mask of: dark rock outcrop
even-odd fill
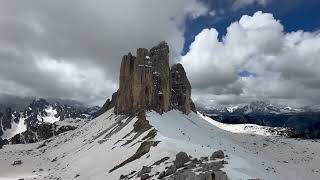
[[[1,150],[4,144],[4,142],[2,138],[0,136],[0,148]]]
[[[219,159],[224,158],[224,152],[221,150],[215,152],[211,155],[210,159],[213,160],[218,158]]]
[[[177,167],[174,165],[172,165],[168,167],[165,172],[165,176],[168,176],[175,173],[177,171]]]
[[[58,128],[55,128],[54,135],[58,135],[65,132],[77,129],[77,127],[69,125],[64,125],[66,126],[62,126]]]
[[[140,177],[142,177],[142,175],[147,174],[151,172],[152,167],[147,166],[143,166],[141,170],[142,171],[139,171],[137,176]]]
[[[175,164],[169,166],[163,171],[158,174],[154,174],[156,175],[158,179],[179,180],[213,180],[211,179],[218,180],[229,180],[228,175],[227,177],[226,173],[221,170],[224,166],[225,163],[226,165],[226,161],[222,160],[223,161],[207,161],[208,157],[201,159],[205,159],[206,160],[201,160],[195,159],[191,160],[187,153],[181,152],[179,152],[176,156],[176,160],[172,162]],[[221,154],[222,151],[217,151],[219,155],[218,157],[222,157]],[[179,164],[176,163],[179,162]]]
[[[9,141],[6,139],[2,139],[2,137],[0,137],[0,148],[1,150],[3,146],[9,144]]]
[[[2,130],[2,124],[0,122],[0,137],[4,134]],[[1,112],[0,114],[0,119],[1,117]]]
[[[47,123],[43,122],[43,123],[37,125],[33,127],[28,129],[25,131],[21,133],[17,134],[10,139],[10,143],[13,144],[21,144],[34,143],[43,140],[48,139],[52,137],[68,131],[75,130],[77,127],[71,125],[65,124],[67,125],[59,126],[55,124],[57,123],[50,124],[52,123]]]
[[[114,107],[115,107],[116,99],[118,94],[118,90],[117,92],[113,93],[111,101],[110,99],[107,99],[107,100],[99,111],[97,112],[96,113],[95,117],[97,117],[104,113],[110,109]]]
[[[177,109],[187,114],[191,111],[197,112],[196,111],[195,106],[191,99],[191,86],[189,81],[186,75],[186,73],[182,65],[180,64],[174,64],[171,68],[170,74],[171,80],[171,86],[172,90],[171,101],[170,101],[172,109]]]
[[[11,129],[12,127],[12,122],[18,123],[20,119],[20,114],[12,109],[10,108],[6,108],[4,112],[5,113],[0,113],[0,127],[2,127],[1,129],[3,129],[4,131],[8,129]],[[0,135],[0,137],[3,133],[2,130],[1,130]]]
[[[176,156],[176,158],[174,162],[174,165],[178,168],[182,167],[183,165],[189,161],[190,161],[190,159],[188,155],[184,152],[179,152]]]
[[[36,134],[30,131],[27,131],[17,134],[10,139],[11,144],[19,144],[34,143],[38,141]]]
[[[130,53],[124,56],[121,63],[119,85],[119,89],[117,92],[117,97],[111,99],[115,99],[115,114],[135,114],[142,110],[153,110],[159,113],[167,112],[172,109],[177,109],[182,111],[187,114],[191,112],[191,110],[195,111],[195,107],[191,99],[191,86],[186,76],[186,74],[181,64],[175,65],[170,71],[169,60],[169,47],[166,42],[161,42],[160,44],[150,49],[138,48],[136,57]],[[105,105],[104,111],[113,105],[109,99]]]

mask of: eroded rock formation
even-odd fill
[[[170,101],[172,110],[173,109],[177,109],[187,114],[191,111],[197,112],[194,104],[191,98],[191,86],[189,81],[186,75],[186,73],[182,65],[180,64],[174,64],[171,69],[170,73],[171,77],[171,101]]]
[[[110,109],[114,107],[115,107],[115,105],[117,97],[118,91],[114,92],[116,93],[113,93],[111,100],[109,99],[106,100],[106,101],[100,110],[96,112],[95,118],[96,117],[97,117],[104,113]]]
[[[138,48],[136,57],[129,54],[124,56],[122,60],[120,72],[120,79],[118,95],[115,107],[115,112],[118,114],[130,114],[138,112],[140,110],[152,109],[160,113],[168,111],[170,107],[170,99],[171,93],[170,89],[169,74],[170,70],[169,63],[169,47],[164,41],[149,51],[148,49]]]
[[[130,53],[127,55],[123,56],[120,70],[119,89],[115,95],[113,95],[112,99],[106,102],[102,110],[104,112],[112,107],[116,107],[114,110],[116,114],[136,114],[141,111],[150,110],[154,110],[160,113],[166,112],[172,109],[177,109],[182,111],[187,114],[196,109],[191,99],[191,86],[187,78],[186,73],[181,64],[173,65],[170,71],[169,56],[169,47],[166,42],[162,42],[150,49],[141,48],[137,49],[136,57]]]

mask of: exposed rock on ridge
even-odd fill
[[[95,118],[96,117],[98,117],[99,116],[110,109],[114,107],[115,107],[116,100],[118,92],[117,90],[115,93],[113,93],[111,101],[110,99],[107,99],[106,101],[100,110],[96,112]]]
[[[128,55],[123,56],[121,64],[119,84],[119,89],[113,97],[111,101],[107,101],[102,112],[107,110],[114,106],[116,114],[135,114],[142,110],[154,110],[159,113],[167,112],[172,109],[176,109],[180,110],[186,114],[188,114],[192,111],[196,111],[193,103],[191,99],[191,86],[187,78],[186,73],[182,65],[178,64],[172,66],[171,71],[169,64],[169,47],[166,42],[161,42],[160,44],[150,49],[150,50],[142,48],[137,49],[137,55],[133,56],[130,52]]]

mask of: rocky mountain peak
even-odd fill
[[[65,104],[58,101],[54,102],[51,102],[46,99],[41,98],[33,100],[22,110],[17,110],[9,107],[0,112],[0,137],[9,140],[11,144],[27,143],[34,142],[51,137],[55,134],[62,132],[61,127],[65,130],[69,130],[75,128],[65,124],[67,124],[82,120],[85,121],[92,119],[98,109],[95,107],[82,107],[77,104],[74,106],[70,104]],[[57,132],[53,133],[53,129],[57,126]],[[62,124],[58,128],[57,124]]]
[[[186,73],[182,65],[183,64],[174,64],[171,68],[170,73],[172,94],[171,95],[171,107],[174,109],[178,109],[183,112],[187,114],[191,111],[197,112],[196,111],[195,106],[192,100],[191,99],[191,85],[186,75]]]
[[[169,47],[166,42],[162,42],[149,50],[144,48],[138,48],[135,57],[130,53],[123,56],[120,69],[119,88],[117,92],[113,95],[112,100],[107,100],[102,112],[114,107],[115,107],[115,114],[135,114],[141,111],[148,110],[153,110],[159,113],[167,112],[172,109],[176,109],[180,110],[186,114],[190,113],[191,111],[195,111],[195,107],[191,99],[191,86],[187,78],[186,73],[182,65],[180,64],[173,65],[170,70],[169,57]]]

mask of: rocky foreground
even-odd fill
[[[164,157],[160,160],[156,162],[151,166],[143,166],[139,172],[132,171],[129,175],[120,175],[120,180],[125,179],[130,179],[135,177],[139,177],[143,180],[152,179],[161,179],[184,180],[204,180],[208,179],[223,180],[228,180],[226,173],[220,170],[222,169],[224,164],[227,164],[228,161],[220,160],[224,158],[224,154],[222,150],[214,152],[210,157],[201,157],[200,159],[194,158],[188,155],[184,152],[177,153],[172,165],[166,166],[162,172],[156,172],[155,174],[151,174],[151,170],[156,166],[160,165],[162,163],[169,164],[171,163],[166,161],[170,159],[169,157]]]

